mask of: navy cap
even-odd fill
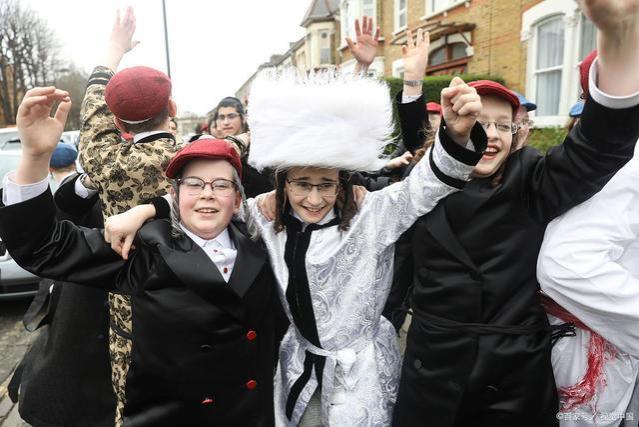
[[[66,167],[74,163],[78,155],[78,153],[76,149],[73,145],[65,143],[59,143],[56,147],[52,154],[50,162],[50,168],[61,168]]]
[[[537,108],[536,104],[528,100],[521,94],[517,92],[515,92],[515,93],[519,99],[521,106],[523,106],[528,112],[536,110]]]
[[[582,102],[578,102],[572,106],[570,110],[569,115],[571,117],[580,117],[583,111],[584,103]]]

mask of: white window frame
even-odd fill
[[[396,60],[391,64],[392,72],[392,77],[397,78],[402,78],[405,70],[403,57]]]
[[[425,15],[419,19],[423,20],[427,20],[442,13],[446,14],[450,10],[455,8],[462,4],[466,3],[466,7],[470,7],[470,0],[449,0],[448,2],[449,4],[439,9],[433,9],[432,4],[433,0],[425,0],[424,7]]]
[[[408,23],[408,1],[410,0],[394,0],[394,29],[393,33],[398,34],[406,30]],[[403,13],[404,17],[404,25],[400,25],[400,17]],[[404,1],[404,8],[400,9],[400,1]]]
[[[550,116],[537,116],[535,111],[529,113],[535,120],[535,125],[539,127],[564,126],[567,120],[570,107],[577,101],[579,92],[578,51],[580,35],[580,27],[578,23],[581,13],[576,2],[572,0],[546,0],[525,11],[522,16],[521,42],[527,42],[527,58],[525,96],[534,102],[537,91],[536,67],[537,49],[537,27],[554,17],[561,16],[564,23],[564,54],[562,67],[561,90],[559,98],[558,114]]]

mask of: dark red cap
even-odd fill
[[[140,123],[156,116],[166,108],[171,94],[171,81],[166,74],[153,68],[142,66],[136,66],[117,72],[110,80],[105,89],[105,101],[111,112],[120,120],[130,123]]]
[[[197,159],[219,159],[228,161],[236,170],[241,179],[242,173],[242,167],[240,158],[238,153],[232,145],[228,141],[214,138],[209,136],[201,137],[177,152],[168,165],[165,171],[165,175],[169,178],[175,178],[181,170],[189,161]]]
[[[515,93],[499,83],[488,80],[480,80],[469,83],[469,86],[474,87],[479,95],[488,95],[500,98],[510,103],[514,110],[518,109],[520,105],[519,99]]]
[[[594,61],[597,56],[597,50],[594,50],[586,56],[582,61],[580,65],[580,79],[581,87],[585,97],[589,94],[589,75],[590,69]]]
[[[442,109],[440,104],[435,102],[428,102],[426,106],[427,112],[431,113],[442,114]]]

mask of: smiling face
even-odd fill
[[[222,196],[213,193],[210,185],[206,185],[199,195],[189,193],[183,184],[179,188],[178,202],[181,222],[187,229],[203,239],[209,240],[214,238],[227,227],[234,213],[238,212],[241,202],[241,196],[237,189],[227,196]],[[234,170],[230,163],[224,160],[199,159],[189,162],[184,168],[181,174],[182,178],[191,177],[199,178],[206,182],[210,182],[220,179],[234,181]],[[171,194],[175,199],[176,195],[171,189]]]
[[[513,121],[513,113],[511,104],[504,100],[493,96],[481,96],[482,108],[481,112],[478,118],[478,122],[492,122],[486,130],[488,142],[486,150],[480,161],[473,171],[473,175],[477,177],[487,177],[493,175],[505,161],[509,155],[513,139],[513,134],[509,131],[502,131],[498,130],[494,123],[501,124],[511,124]]]
[[[322,220],[334,207],[337,199],[337,192],[339,189],[339,171],[336,169],[329,169],[313,167],[298,167],[290,169],[286,176],[285,193],[292,208],[303,221],[307,223],[316,223]],[[306,191],[310,188],[310,192]]]
[[[220,107],[217,112],[216,129],[221,133],[222,137],[238,135],[238,134],[242,133],[243,118],[234,107]]]

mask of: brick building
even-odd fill
[[[401,45],[405,43],[405,29],[423,28],[431,33],[428,75],[466,73],[501,76],[507,85],[537,102],[539,107],[535,120],[538,126],[564,125],[570,107],[578,98],[578,66],[581,60],[595,46],[595,29],[581,13],[575,0],[335,0],[312,0],[302,25],[307,28],[307,36],[298,42],[295,50],[287,52],[275,66],[293,65],[303,70],[337,65],[346,71],[354,69],[355,63],[344,41],[346,36],[354,37],[354,20],[364,15],[371,16],[380,28],[382,37],[379,55],[371,66],[371,72],[377,75],[403,77]],[[314,19],[321,19],[333,52],[330,56],[324,52],[325,62],[309,61],[320,56],[318,43],[313,43],[319,33],[308,25]],[[300,50],[304,50],[304,56],[299,55]]]

